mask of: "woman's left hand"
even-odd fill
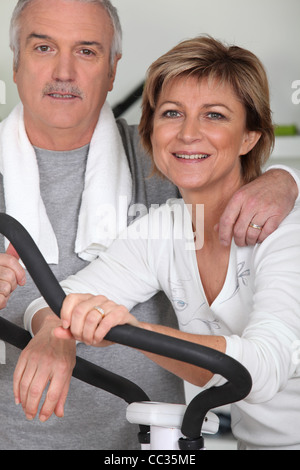
[[[62,307],[61,314],[62,326],[55,329],[54,333],[57,338],[68,339],[71,337],[80,342],[97,347],[102,347],[107,346],[112,343],[103,340],[112,327],[119,325],[128,324],[139,327],[139,323],[135,317],[123,306],[119,305],[103,296],[96,296],[89,294],[70,294],[65,299]]]

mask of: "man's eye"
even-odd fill
[[[45,45],[41,45],[43,46],[38,46],[37,49],[38,51],[43,52],[48,52],[50,49],[50,47]]]
[[[80,51],[82,55],[89,56],[94,55],[94,54],[91,50],[87,49],[83,49]]]

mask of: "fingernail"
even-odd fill
[[[62,326],[64,329],[68,329],[69,327],[69,323],[68,322],[64,320],[63,322],[62,320]]]
[[[26,414],[26,419],[30,421],[32,421],[34,417],[32,415],[28,414]]]
[[[20,404],[20,400],[17,398],[15,398],[15,404],[18,405]]]
[[[45,422],[47,419],[48,418],[44,415],[41,415],[39,418],[39,419],[41,422]]]

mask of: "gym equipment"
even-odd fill
[[[143,449],[169,449],[194,450],[205,449],[202,431],[216,432],[218,424],[214,414],[208,412],[217,407],[242,400],[250,393],[252,383],[250,374],[240,363],[226,355],[210,348],[127,325],[113,327],[105,339],[117,343],[182,361],[209,370],[213,373],[222,375],[227,381],[224,385],[202,391],[187,405],[168,405],[163,409],[161,404],[151,402],[147,394],[131,381],[103,369],[78,357],[73,373],[74,377],[124,399],[129,405],[127,409],[127,419],[140,425],[139,441]],[[40,292],[55,314],[59,316],[65,294],[32,238],[22,225],[9,215],[0,212],[0,231],[13,245]],[[0,316],[0,339],[20,349],[24,349],[31,339],[29,333]],[[167,421],[158,420],[157,416],[168,417]]]

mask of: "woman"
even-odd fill
[[[155,169],[178,186],[184,201],[174,200],[133,224],[101,258],[76,275],[61,283],[67,293],[82,292],[67,297],[62,310],[63,328],[55,330],[58,337],[74,337],[78,340],[96,346],[108,345],[103,339],[111,327],[125,323],[174,336],[214,348],[235,358],[247,367],[253,379],[253,388],[246,400],[233,406],[232,416],[233,430],[241,449],[300,449],[300,421],[298,408],[299,368],[293,359],[293,346],[300,336],[299,308],[300,258],[299,236],[300,232],[299,213],[296,209],[266,241],[254,247],[239,248],[233,242],[230,248],[220,245],[215,227],[226,204],[237,189],[258,176],[272,149],[274,138],[269,101],[268,81],[263,66],[252,53],[237,47],[227,47],[210,37],[200,37],[182,43],[163,56],[150,67],[143,97],[143,113],[140,128],[142,140],[153,159]],[[134,305],[149,298],[160,290],[164,290],[173,303],[179,324],[179,331],[156,325],[141,323],[128,312]],[[223,379],[209,372],[168,359],[147,354],[154,360],[167,369],[195,385],[207,387],[222,385]],[[254,222],[251,230],[261,230]]]

